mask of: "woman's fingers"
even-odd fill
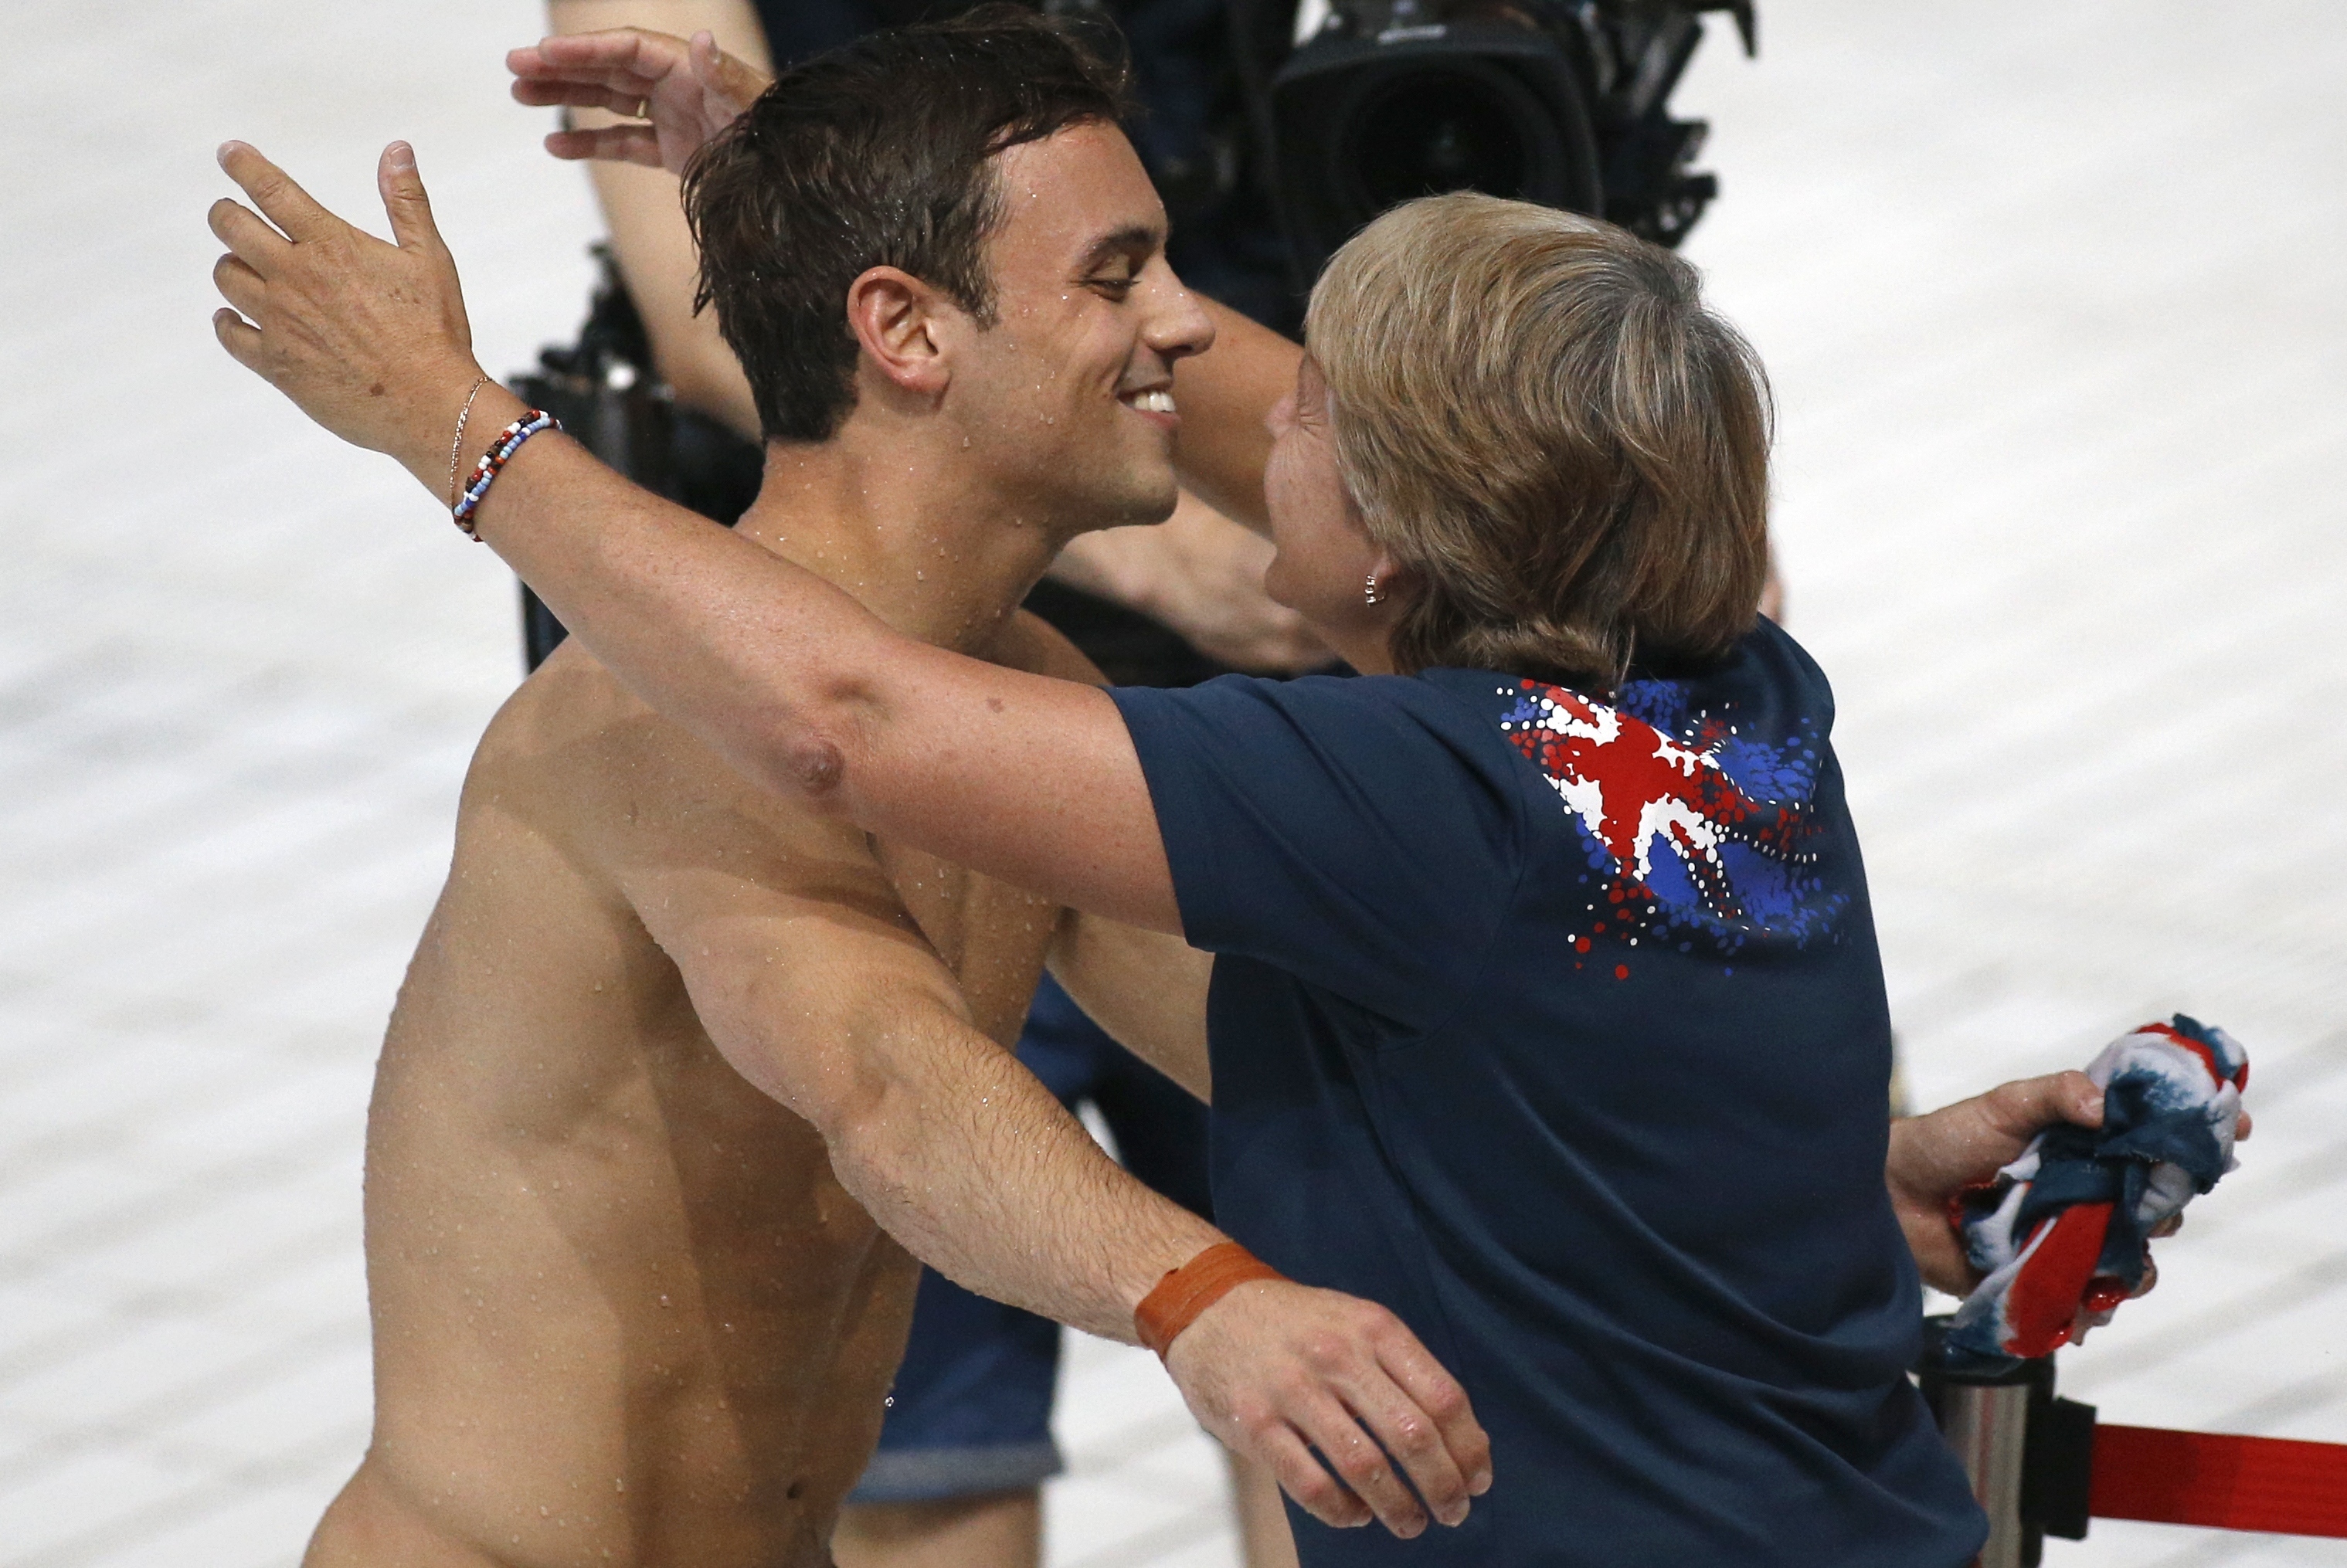
[[[241,317],[235,310],[224,308],[214,313],[211,321],[217,338],[228,353],[241,364],[268,379],[259,362],[262,348],[262,333]]]
[[[241,318],[251,320],[259,318],[268,285],[261,275],[234,254],[221,256],[216,262],[212,274],[216,289]]]
[[[240,141],[229,141],[219,149],[218,158],[223,170],[244,190],[258,209],[284,235],[296,242],[328,238],[347,227],[254,148]]]
[[[264,275],[270,268],[280,263],[291,243],[282,233],[241,203],[228,198],[220,198],[207,211],[207,227],[233,254]]]

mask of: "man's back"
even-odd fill
[[[571,647],[529,681],[492,723],[467,775],[451,875],[405,983],[384,1046],[370,1118],[366,1211],[378,1384],[375,1439],[365,1467],[322,1525],[311,1563],[819,1564],[835,1509],[876,1438],[909,1310],[915,1266],[837,1183],[817,1130],[743,1077],[712,1045],[694,1004],[758,1006],[764,969],[783,967],[797,996],[893,983],[886,956],[955,971],[979,1027],[1000,1042],[1014,1037],[1055,925],[1055,908],[920,856],[889,856],[850,825],[820,820],[756,790]],[[739,944],[723,954],[690,932],[719,927]]]

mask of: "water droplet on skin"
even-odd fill
[[[664,1308],[671,1307],[671,1299],[668,1296],[663,1294],[658,1297],[658,1305]]]

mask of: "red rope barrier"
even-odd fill
[[[2095,1516],[2310,1536],[2347,1537],[2347,1445],[2098,1424],[2094,1433],[2090,1511]]]

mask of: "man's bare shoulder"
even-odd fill
[[[874,868],[861,832],[758,788],[727,765],[717,754],[634,695],[574,641],[562,646],[509,697],[487,727],[468,770],[459,813],[459,856],[469,832],[522,831],[547,839],[582,868],[616,876],[629,864],[685,857],[731,863],[728,869],[824,884],[849,870],[869,875]]]

